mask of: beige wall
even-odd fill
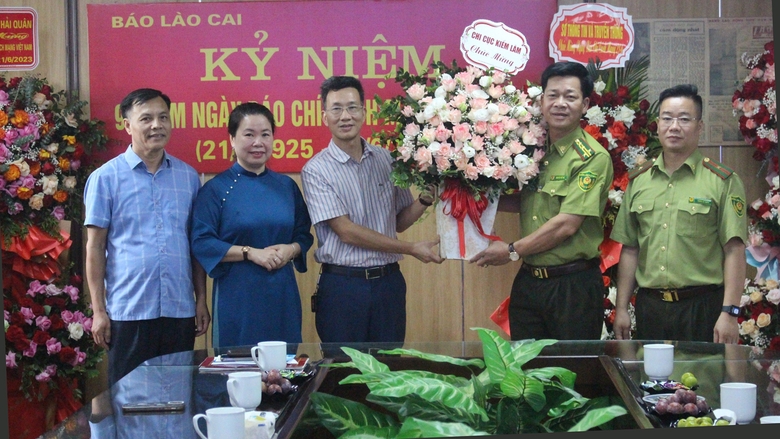
[[[434,341],[477,340],[476,335],[468,329],[475,326],[498,329],[489,317],[493,311],[509,293],[512,281],[519,266],[518,262],[499,267],[479,268],[460,261],[451,260],[439,265],[425,265],[413,258],[407,257],[400,263],[408,284],[407,307],[407,341]],[[2,4],[10,6],[31,6],[38,11],[40,21],[41,63],[33,72],[48,78],[56,89],[64,89],[67,83],[65,11],[65,0],[4,0]],[[718,17],[718,1],[640,0],[621,1],[613,0],[609,4],[627,8],[633,18],[669,18]],[[722,160],[737,170],[746,182],[749,201],[762,196],[766,188],[758,178],[758,163],[751,158],[752,147],[707,147],[704,152],[717,160],[722,152]],[[90,3],[156,3],[150,0],[83,0],[78,2],[79,8],[79,78],[82,98],[89,100],[88,39],[86,5]],[[309,253],[309,273],[297,274],[304,309],[303,320],[303,338],[305,342],[318,342],[314,323],[314,316],[308,309],[308,300],[315,287],[318,267]],[[767,16],[771,11],[771,0],[722,0],[723,17],[738,17]],[[435,218],[433,213],[399,237],[405,240],[433,239],[436,234]],[[496,232],[506,240],[519,237],[519,228],[516,214],[497,213]],[[87,397],[102,389],[102,377],[88,385]],[[106,62],[130,62],[122,58],[122,49],[118,46],[115,59]],[[196,347],[210,347],[210,338],[200,337]],[[560,0],[559,4],[572,4],[581,2]],[[300,185],[300,174],[291,175]]]

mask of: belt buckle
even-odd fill
[[[533,276],[537,278],[543,279],[548,278],[548,274],[546,269],[545,267],[542,267],[538,268],[533,268],[532,271]]]
[[[370,268],[365,270],[366,278],[366,280],[378,279],[384,275],[384,267],[377,267],[373,268]]]
[[[679,301],[679,296],[678,298],[677,290],[662,290],[661,292],[662,296],[662,300],[668,302],[674,302]]]

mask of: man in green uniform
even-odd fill
[[[738,343],[737,314],[746,274],[745,244],[747,236],[747,225],[744,186],[739,176],[726,166],[702,155],[698,148],[698,140],[704,125],[702,121],[702,100],[695,85],[679,85],[663,91],[660,95],[658,133],[663,149],[662,155],[632,173],[611,235],[612,239],[623,244],[618,269],[616,315],[614,328],[617,339],[630,339],[630,323],[628,305],[637,285],[636,308],[636,338],[650,340],[685,340],[721,343]]]
[[[510,337],[515,340],[551,338],[561,340],[584,339],[600,339],[603,325],[603,302],[605,290],[599,266],[599,245],[603,239],[602,217],[613,177],[613,168],[609,153],[580,127],[580,120],[587,110],[593,83],[586,68],[581,63],[559,62],[548,67],[542,74],[542,114],[548,126],[546,152],[541,164],[538,184],[526,186],[518,195],[502,196],[499,202],[499,211],[520,212],[521,239],[510,243],[495,241],[484,251],[474,256],[470,261],[480,266],[500,265],[523,258],[523,263],[513,282],[509,307]]]

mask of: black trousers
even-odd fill
[[[196,330],[194,317],[182,318],[175,318],[161,317],[156,319],[133,321],[121,321],[111,320],[111,341],[108,352],[108,371],[109,387],[124,376],[148,359],[170,353],[193,350]]]
[[[665,302],[656,296],[640,291],[637,295],[635,305],[636,327],[636,338],[642,340],[671,340],[712,342],[714,338],[714,327],[721,313],[724,295],[724,286],[719,286],[709,292],[676,302]]]
[[[512,340],[535,339],[578,340],[600,340],[602,332],[604,315],[604,301],[606,290],[599,267],[594,267],[583,271],[546,279],[538,279],[522,269],[518,271],[513,283],[509,306],[510,335]]]

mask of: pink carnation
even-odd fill
[[[20,313],[24,318],[27,324],[32,324],[36,316],[35,315],[31,308],[27,307],[23,307],[20,309]]]
[[[30,343],[28,347],[22,352],[23,356],[30,357],[34,357],[37,349],[37,345],[34,341],[30,341]]]
[[[47,353],[50,355],[56,354],[56,353],[60,352],[61,348],[61,343],[55,338],[53,337],[46,341],[46,345]]]
[[[458,142],[463,142],[467,140],[471,137],[470,130],[470,126],[466,123],[461,123],[454,126],[453,129],[453,139]]]
[[[418,148],[415,152],[414,156],[414,160],[417,162],[420,169],[425,169],[428,165],[432,164],[432,156],[430,152],[427,148]]]
[[[476,166],[470,164],[468,165],[467,165],[464,172],[466,177],[471,180],[476,180],[479,176],[479,171]]]
[[[16,362],[16,355],[14,352],[10,352],[6,354],[6,367],[9,368],[17,368],[18,366]]]
[[[46,331],[51,327],[51,322],[49,318],[45,316],[37,316],[35,320],[36,324],[41,330]]]
[[[30,286],[27,292],[27,295],[34,297],[38,294],[45,292],[45,286],[41,284],[39,280],[35,280],[30,283]]]
[[[67,324],[71,323],[76,322],[76,320],[72,312],[68,310],[64,310],[61,314],[61,317],[64,323]]]
[[[39,374],[35,376],[35,379],[40,382],[47,382],[51,380],[56,374],[57,369],[56,365],[48,365],[44,371]]]
[[[425,87],[420,84],[414,84],[407,89],[407,93],[413,100],[418,101],[425,96]]]

